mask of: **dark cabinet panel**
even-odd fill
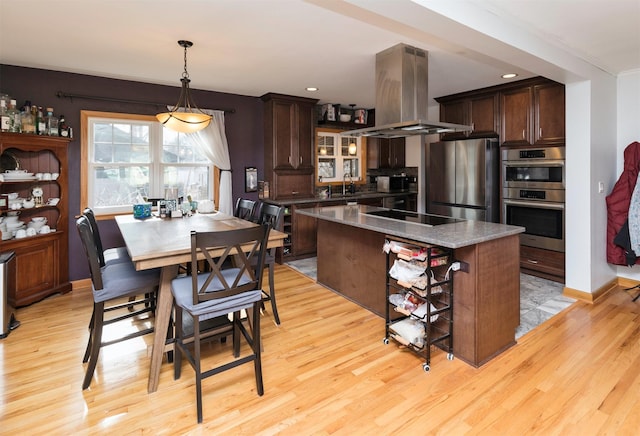
[[[309,254],[315,254],[317,246],[316,238],[317,234],[317,219],[309,216],[297,214],[294,213],[293,226],[293,256],[301,256]],[[300,208],[298,206],[294,206],[294,211]],[[316,205],[305,205],[305,207],[312,207]]]
[[[522,245],[520,251],[520,265],[522,272],[562,283],[564,283],[565,275],[565,253],[526,246]]]
[[[272,198],[276,199],[309,198],[315,196],[314,181],[314,174],[311,172],[306,173],[301,171],[273,171],[271,185]]]
[[[502,146],[565,145],[565,85],[540,77],[507,84],[436,98],[440,105],[440,121],[473,126],[471,131],[447,133],[441,135],[442,140],[454,140],[478,137],[499,137]]]
[[[487,95],[468,96],[447,100],[446,98],[438,99],[441,103],[440,108],[440,119],[444,122],[467,125],[471,125],[473,129],[469,132],[454,132],[442,134],[442,140],[454,140],[477,137],[494,137],[498,135],[498,103],[497,94],[494,92]]]
[[[565,145],[565,90],[563,85],[553,83],[549,84],[535,85],[533,89],[534,95],[534,115],[535,135],[534,142],[538,145]]]
[[[528,87],[500,92],[501,118],[501,133],[500,137],[501,145],[506,146],[519,146],[531,144],[531,124],[532,122],[531,111],[533,100],[532,91],[531,87]]]
[[[384,138],[367,138],[367,168],[371,169],[394,168],[404,168],[406,164],[405,138],[394,138],[390,139]]]
[[[314,122],[315,104],[318,100],[270,93],[262,96],[264,103],[265,144],[264,155],[265,180],[271,182],[273,186],[273,198],[278,198],[294,196],[313,196],[314,150],[315,127]]]
[[[469,103],[470,120],[469,121],[474,129],[469,133],[469,137],[494,137],[498,135],[499,128],[498,101],[497,95],[492,95],[470,98]]]

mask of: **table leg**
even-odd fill
[[[178,269],[178,265],[171,265],[162,268],[161,273],[158,299],[155,316],[154,331],[154,338],[150,366],[148,385],[148,392],[151,393],[156,391],[158,387],[160,371],[165,348],[166,334],[170,322],[173,299],[171,291],[171,280],[176,277]]]

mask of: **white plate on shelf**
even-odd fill
[[[25,176],[15,177],[13,176],[7,177],[6,173],[2,175],[5,182],[17,182],[28,181],[32,181],[38,179],[34,176]]]
[[[20,178],[29,177],[34,175],[34,173],[32,173],[24,171],[10,171],[10,170],[3,173],[2,173],[4,177],[15,178]]]

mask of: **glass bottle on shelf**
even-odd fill
[[[38,109],[36,105],[32,105],[31,108],[31,113],[33,124],[33,134],[38,134]]]
[[[58,126],[59,136],[62,137],[68,137],[69,135],[68,125],[66,123],[64,115],[60,115]]]
[[[0,129],[2,132],[6,132],[10,131],[10,118],[8,112],[7,103],[4,99],[0,99]]]
[[[59,132],[58,131],[58,118],[53,115],[53,108],[47,108],[46,125],[46,127],[47,135],[52,136],[58,136]]]
[[[22,132],[28,134],[35,134],[35,121],[32,114],[31,107],[31,101],[27,101],[23,107],[20,115],[21,121]]]
[[[9,116],[10,120],[10,131],[18,133],[21,132],[21,124],[20,113],[16,107],[16,100],[11,99],[8,111]]]
[[[45,135],[47,134],[45,116],[44,118],[42,107],[38,107],[37,110],[36,130],[38,135]]]

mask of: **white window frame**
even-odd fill
[[[214,163],[174,162],[162,162],[163,152],[163,146],[162,137],[163,127],[154,116],[90,111],[81,111],[82,136],[81,141],[81,211],[86,207],[91,207],[97,216],[109,217],[121,214],[132,213],[132,205],[126,205],[106,207],[96,207],[94,198],[92,198],[94,183],[93,175],[96,167],[107,167],[111,165],[119,168],[129,166],[149,166],[149,198],[164,198],[164,182],[162,178],[164,173],[164,167],[208,167],[208,198],[213,198],[215,185],[214,181],[215,167]],[[149,162],[105,164],[91,161],[93,154],[93,124],[101,122],[149,126],[149,143],[150,151]]]
[[[318,128],[316,131],[315,150],[316,162],[316,180],[318,184],[328,184],[338,182],[342,183],[344,176],[343,170],[345,161],[351,159],[358,159],[358,170],[359,174],[351,179],[355,182],[364,180],[364,156],[361,136],[357,137],[341,136],[338,130]],[[324,176],[320,179],[320,163],[321,159],[334,159],[335,163],[334,173],[334,177],[328,177]],[[354,140],[357,148],[355,155],[351,155],[343,156],[342,149],[343,142],[350,142]],[[321,138],[331,139],[327,142],[333,143],[333,150],[327,148],[326,154],[321,152],[323,140]]]

